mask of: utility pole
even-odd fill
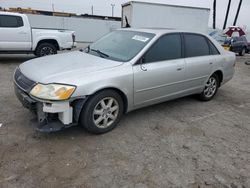
[[[231,5],[231,0],[229,0],[229,1],[226,14],[225,20],[223,28],[223,30],[226,29],[227,22],[230,9]]]
[[[112,10],[112,17],[114,17],[114,10],[115,4],[111,4]]]
[[[239,4],[236,15],[233,25],[234,27],[236,25],[238,18],[241,7],[242,3],[242,0],[240,0]]]
[[[52,11],[55,12],[54,5],[54,3],[52,3]]]
[[[53,0],[51,0],[52,11],[55,12],[55,10]]]
[[[216,4],[217,4],[216,0],[214,0],[213,7],[213,29],[216,29]]]
[[[92,15],[94,15],[94,8],[92,4],[91,9]]]

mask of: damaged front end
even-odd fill
[[[24,76],[18,68],[14,75],[14,84],[15,92],[17,97],[24,107],[29,109],[37,115],[38,122],[36,126],[36,130],[43,132],[54,132],[58,131],[74,126],[78,125],[78,123],[82,107],[86,101],[87,97],[83,97],[69,100],[65,101],[45,101],[33,98],[29,94],[32,89],[37,83],[33,81]]]

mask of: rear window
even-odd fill
[[[201,35],[193,34],[184,34],[185,42],[185,56],[188,57],[194,57],[210,55],[210,49],[207,41],[206,38]]]
[[[244,42],[248,42],[246,38],[246,37],[243,36],[242,39]]]
[[[219,55],[220,53],[213,43],[209,40],[208,41],[210,49],[210,54],[213,55]]]
[[[13,28],[22,27],[23,25],[23,21],[21,17],[17,16],[1,15],[0,16],[0,27]]]

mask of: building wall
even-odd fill
[[[106,34],[112,31],[121,27],[121,21],[106,20],[87,18],[64,17],[36,15],[29,14],[27,15],[30,21],[32,27],[45,28],[62,29],[66,29],[75,31],[76,35],[76,41],[81,42],[92,42],[96,40]]]

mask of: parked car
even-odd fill
[[[75,42],[75,35],[73,31],[61,30],[53,29],[49,29],[31,28],[28,18],[25,14],[2,12],[0,10],[0,53],[33,53],[37,56],[44,56],[48,55],[55,54],[60,50],[69,50],[75,47],[76,43]]]
[[[225,41],[228,40],[229,37],[226,35],[222,34],[218,34],[216,35],[211,35],[213,36],[210,35],[212,38],[216,40],[219,44],[224,45]]]
[[[248,50],[248,44],[247,40],[245,36],[240,36],[242,37],[235,37],[229,38],[226,40],[225,41],[223,45],[221,45],[225,48],[223,49],[229,50],[233,52],[237,53],[241,56],[244,56],[245,54]]]
[[[247,48],[246,53],[249,53],[250,51],[250,42],[248,42],[248,44]]]
[[[208,36],[197,33],[191,33],[172,30],[150,29],[127,29],[112,32],[91,45],[84,50],[35,59],[25,62],[18,67],[14,74],[15,91],[17,96],[24,106],[36,112],[38,117],[39,124],[37,129],[44,132],[56,131],[79,124],[92,133],[104,133],[110,131],[117,125],[123,114],[133,110],[184,96],[197,94],[202,101],[209,101],[214,97],[219,87],[226,83],[233,77],[236,58],[234,53],[225,51],[220,44]]]

